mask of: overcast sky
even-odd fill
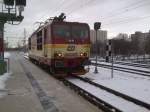
[[[98,21],[102,22],[102,28],[100,29],[107,30],[108,32],[108,38],[111,38],[119,33],[126,33],[130,34],[135,32],[136,31],[141,31],[146,32],[150,30],[150,0],[27,0],[27,5],[23,14],[25,18],[21,24],[17,26],[7,25],[5,25],[5,37],[23,37],[23,31],[25,27],[27,31],[28,36],[29,35],[34,31],[37,26],[37,25],[33,24],[38,21],[43,21],[47,19],[52,16],[56,16],[60,14],[62,12],[66,13],[67,19],[67,21],[71,21],[84,22],[89,23],[90,27],[93,28],[93,22]]]

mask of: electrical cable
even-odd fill
[[[119,10],[118,13],[112,14],[108,16],[101,18],[102,19],[106,19],[104,20],[109,19],[111,19],[113,17],[119,16],[124,14],[130,11],[134,10],[138,8],[140,8],[144,6],[150,5],[150,1],[149,0],[147,4],[147,2],[143,4],[140,4],[136,6],[126,9],[121,10],[123,11]]]
[[[140,21],[141,20],[150,18],[150,16],[144,16],[146,17],[142,17],[136,18],[132,20],[125,20],[112,23],[104,24],[106,26],[115,24],[115,25],[119,24],[123,24],[133,22]]]

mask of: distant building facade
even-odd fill
[[[126,40],[127,41],[131,41],[131,40],[128,35],[129,34],[124,33],[120,33],[114,38],[112,38],[116,40],[119,39]]]
[[[97,38],[98,42],[105,43],[107,39],[107,31],[102,30],[98,30],[97,34]],[[91,30],[90,33],[90,38],[92,43],[95,43],[96,41],[96,31],[95,30]]]
[[[96,54],[96,46],[98,47],[98,54],[99,56],[103,56],[104,58],[105,52],[105,46],[106,48],[105,44],[106,46],[107,36],[107,31],[102,30],[98,30],[97,33],[97,39],[98,41],[97,46],[96,43],[96,31],[95,30],[91,30],[90,33],[90,38],[92,46],[91,47],[91,52],[92,54]]]
[[[131,39],[133,43],[135,42],[136,43],[139,50],[139,52],[144,52],[145,48],[144,50],[145,46],[145,43],[148,37],[149,39],[150,37],[150,31],[145,33],[138,31],[136,32],[134,33],[136,34],[131,34]]]

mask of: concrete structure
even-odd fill
[[[98,42],[100,42],[105,43],[107,39],[107,31],[99,30],[98,29],[97,35],[98,33],[97,40],[98,38]],[[91,30],[90,33],[90,38],[92,43],[95,43],[96,39],[96,34],[95,30]]]
[[[23,58],[23,55],[13,52],[11,53],[10,62],[10,70],[12,71],[12,75],[11,76],[8,80],[6,84],[6,96],[0,98],[0,112],[59,112],[102,112],[102,111],[84,99],[76,93],[69,88],[63,85],[62,82],[55,79],[47,73],[33,64]],[[54,110],[54,106],[59,110],[57,111],[52,111],[53,108]],[[29,79],[29,73],[31,77],[31,73],[32,74],[32,78],[30,77]],[[31,84],[31,79],[35,79],[34,80]],[[52,105],[46,105],[48,104],[54,104]],[[34,86],[38,84],[38,86]],[[44,102],[47,101],[49,102]]]

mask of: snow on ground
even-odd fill
[[[8,79],[9,77],[10,79],[11,73],[6,73],[2,75],[0,75],[0,98],[4,96],[6,94],[6,90],[5,92],[6,89],[5,90],[6,83],[6,82]]]
[[[150,72],[150,69],[146,68],[138,67],[126,65],[116,64],[114,63],[113,65],[117,67],[127,68],[131,69],[144,71],[149,72]],[[112,63],[102,62],[98,62],[98,64],[111,65],[112,65]],[[94,63],[95,63],[95,61],[91,61]]]
[[[5,58],[9,58],[10,57],[10,53],[8,52],[4,52],[4,56]]]
[[[129,73],[125,72],[118,71],[114,70],[114,77],[112,80],[111,75],[111,70],[106,68],[102,68],[98,67],[99,74],[94,74],[94,66],[90,66],[90,72],[85,75],[81,77],[86,77],[94,81],[95,82],[105,86],[113,89],[120,92],[128,95],[135,98],[150,104],[150,77],[139,76],[139,75]]]
[[[2,75],[0,75],[0,98],[5,95],[6,91],[5,92],[6,88],[5,90],[6,82],[12,73],[6,73]],[[11,54],[8,52],[4,52],[4,56],[5,58],[9,58]]]

